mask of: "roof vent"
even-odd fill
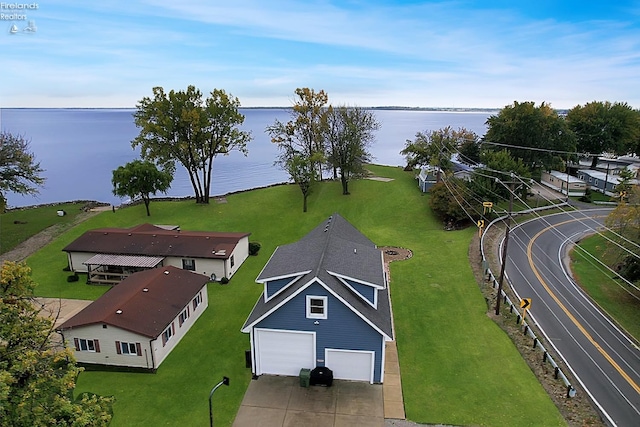
[[[121,309],[117,309],[119,310],[116,310],[116,314],[122,314],[122,310]]]
[[[132,236],[132,233],[128,233],[128,236]]]
[[[355,247],[354,249],[354,254],[358,253],[357,252],[357,250]]]
[[[167,271],[166,269],[164,272],[165,275],[168,275],[169,273],[168,269]]]
[[[149,289],[145,287],[145,288],[142,289],[143,292],[148,292],[149,290]]]
[[[102,233],[105,235],[108,235],[108,233],[106,232]]]

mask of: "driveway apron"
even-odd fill
[[[306,388],[300,386],[299,377],[261,375],[258,379],[251,381],[234,422],[233,427],[285,427],[301,426],[310,427],[353,427],[354,425],[366,427],[384,427],[383,392],[382,385],[351,381],[334,380],[332,387],[313,386]]]

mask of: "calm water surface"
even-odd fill
[[[37,196],[7,195],[9,206],[13,207],[73,200],[97,200],[117,205],[125,201],[112,194],[111,178],[113,169],[139,157],[139,150],[131,149],[131,141],[139,134],[132,117],[134,109],[0,109],[0,129],[23,136],[31,141],[31,149],[45,171],[46,183]],[[248,157],[236,152],[215,158],[212,182],[212,196],[288,181],[288,175],[272,164],[279,152],[264,130],[276,120],[288,121],[290,112],[284,109],[240,109],[245,116],[244,129],[252,132],[253,139],[248,146]],[[455,128],[464,127],[482,136],[486,131],[485,121],[492,113],[486,112],[411,111],[400,110],[376,110],[375,114],[381,125],[371,150],[376,163],[386,165],[404,165],[404,159],[399,153],[407,139],[412,139],[418,131],[436,130],[448,126]],[[180,197],[193,195],[188,176],[181,166],[177,164],[177,171],[168,195]]]

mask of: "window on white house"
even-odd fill
[[[169,341],[172,336],[173,336],[174,332],[173,327],[174,329],[173,322],[162,334],[162,339],[163,347]]]
[[[192,304],[193,302],[193,309],[195,310],[202,302],[202,294],[200,291],[197,296],[193,299]]]
[[[195,271],[196,270],[195,265],[195,260],[193,259],[182,259],[182,263],[183,267],[181,267],[185,270]]]
[[[74,342],[76,351],[96,352],[100,352],[99,341],[92,339],[82,339],[74,338]]]
[[[122,354],[133,355],[137,355],[136,347],[135,343],[133,343],[121,342],[120,345]]]
[[[315,296],[307,295],[306,300],[306,317],[316,319],[327,319],[327,302],[328,298],[325,296]]]
[[[186,309],[182,311],[179,315],[179,326],[183,326],[182,325],[189,317],[189,308],[187,307]]]
[[[233,267],[234,265],[234,255],[231,255],[230,260],[230,266]]]

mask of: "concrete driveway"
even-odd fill
[[[301,387],[297,377],[261,375],[258,379],[251,381],[234,422],[233,427],[287,427],[291,426],[320,427],[351,427],[355,426],[370,427],[384,427],[383,386],[379,384],[370,384],[361,382],[334,380],[332,387],[313,386],[306,388]]]

